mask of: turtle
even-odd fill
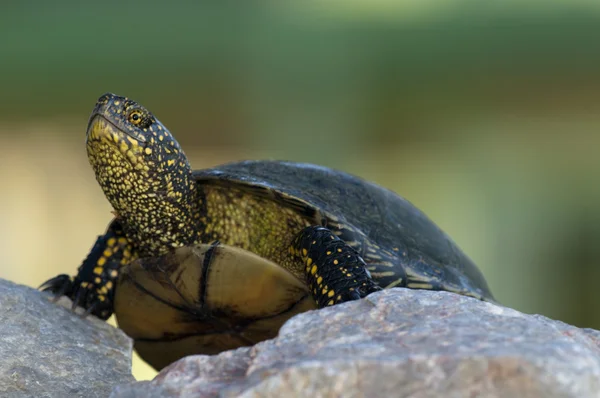
[[[456,243],[420,210],[397,193],[356,176],[320,165],[271,160],[248,160],[229,163],[207,169],[193,170],[182,148],[166,127],[147,108],[129,98],[107,92],[98,99],[89,119],[86,132],[87,155],[98,182],[115,212],[105,232],[99,236],[74,277],[62,273],[39,286],[57,297],[66,296],[89,313],[106,321],[113,313],[119,327],[134,340],[134,348],[145,361],[158,370],[184,356],[195,354],[212,355],[275,337],[283,323],[296,314],[364,298],[374,292],[391,288],[441,290],[491,302],[496,302],[481,271]]]

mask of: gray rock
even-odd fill
[[[417,291],[405,289],[391,289],[371,295],[365,299],[299,315],[289,320],[281,329],[278,337],[249,348],[244,348],[214,356],[194,356],[185,358],[167,367],[152,381],[119,386],[113,391],[112,398],[162,397],[285,397],[289,396],[312,397],[441,397],[600,397],[600,333],[593,330],[581,329],[537,315],[526,315],[511,309],[444,292]]]
[[[50,302],[50,296],[31,288],[19,285],[0,279],[0,396],[9,398],[24,397],[44,398],[49,397],[107,397],[115,385],[134,381],[131,371],[131,360],[132,342],[123,332],[94,317],[83,318],[60,306]]]

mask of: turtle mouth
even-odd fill
[[[90,117],[87,129],[86,138],[86,142],[88,150],[88,156],[109,161],[107,157],[109,152],[116,151],[133,166],[135,166],[142,161],[143,153],[147,143],[126,132],[101,114],[95,114]]]
[[[99,139],[102,137],[106,137],[113,140],[114,142],[118,143],[117,139],[128,139],[129,143],[133,139],[143,146],[146,142],[145,140],[120,128],[108,118],[99,113],[95,113],[90,116],[86,131],[86,136],[87,140],[94,140]]]

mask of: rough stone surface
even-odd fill
[[[216,356],[194,356],[182,359],[166,368],[152,381],[119,386],[112,393],[111,398],[164,397],[283,397],[290,396],[313,397],[369,397],[382,396],[441,397],[600,397],[600,332],[575,327],[537,315],[528,315],[506,308],[445,292],[415,291],[404,289],[392,289],[371,295],[363,300],[298,315],[284,325],[276,339]]]
[[[131,358],[132,344],[129,338],[119,330],[94,317],[83,318],[60,306],[50,302],[50,296],[31,288],[19,285],[0,279],[0,397],[12,398],[21,397],[34,397],[38,398],[55,397],[107,397],[115,385],[134,381],[131,371]]]

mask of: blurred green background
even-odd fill
[[[128,2],[107,0],[93,3],[73,1],[6,1],[0,8],[0,277],[33,286],[59,273],[73,273],[112,215],[87,161],[83,143],[87,118],[98,96],[107,91],[128,96],[147,106],[178,138],[196,169],[236,160],[266,158],[313,162],[351,172],[396,191],[422,209],[452,237],[481,268],[499,302],[524,312],[538,313],[580,326],[599,329],[600,227],[600,4],[596,1],[506,1],[502,2],[398,0],[271,2]],[[136,359],[133,370],[139,379],[150,378],[154,373]]]

